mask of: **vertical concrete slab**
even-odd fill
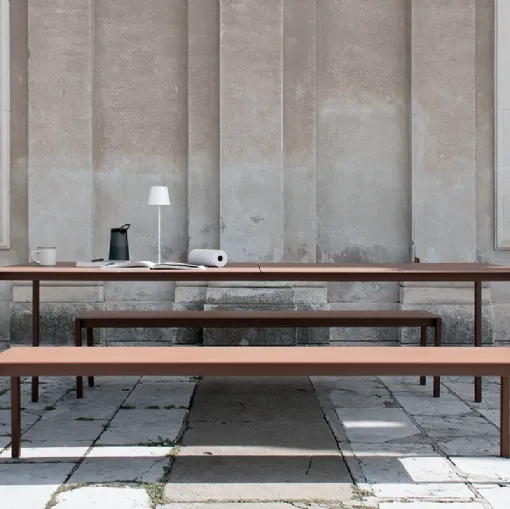
[[[97,256],[107,256],[110,228],[130,223],[129,239],[131,258],[157,259],[157,209],[147,204],[150,185],[168,185],[172,205],[161,209],[162,227],[162,259],[184,259],[187,246],[187,139],[188,135],[187,112],[188,0],[163,1],[157,0],[112,2],[101,0],[95,2],[94,48],[95,52],[94,85],[94,169],[95,199],[94,216],[95,250]]]
[[[283,184],[284,192],[284,260],[296,262],[314,262],[316,258],[316,127],[316,0],[285,0],[284,9],[283,127],[284,159]]]
[[[56,245],[58,259],[88,259],[91,252],[92,158],[91,108],[92,52],[92,0],[58,0],[49,3],[41,0],[29,1],[28,10],[29,38],[29,106],[28,110],[29,126],[29,247],[33,249],[41,245]]]
[[[343,263],[356,262],[397,262],[407,260],[409,251],[410,209],[408,190],[409,184],[408,98],[409,90],[407,0],[390,0],[384,1],[324,0],[317,3],[317,202],[319,248],[318,261]]]
[[[225,249],[231,261],[281,261],[283,254],[283,195],[282,182],[283,160],[282,94],[283,52],[283,0],[222,0],[220,4],[220,205],[221,248]]]
[[[476,88],[475,13],[475,0],[419,0],[411,3],[411,41],[412,165],[412,203],[413,235],[415,254],[423,262],[476,261],[476,184],[475,161]]]
[[[219,0],[189,0],[188,9],[188,237],[188,249],[203,248],[219,248],[219,214],[220,192],[219,184],[220,178],[219,161]]]

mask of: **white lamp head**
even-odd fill
[[[158,206],[171,205],[169,197],[168,187],[164,186],[151,186],[150,191],[148,202],[149,205],[154,205]]]

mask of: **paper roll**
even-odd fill
[[[221,250],[209,249],[193,249],[189,254],[188,259],[188,263],[198,265],[203,265],[213,267],[224,267],[227,263],[227,256],[225,252]]]

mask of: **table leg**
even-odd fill
[[[500,395],[501,399],[500,406],[500,455],[506,458],[510,457],[510,405],[510,377],[501,377],[501,386]]]
[[[474,294],[474,347],[482,347],[482,285],[481,281],[475,281],[474,286],[475,293]],[[475,377],[474,384],[475,384],[474,397],[475,402],[482,402],[482,377]]]
[[[93,331],[94,329],[90,327],[86,328],[87,347],[93,347],[94,345],[94,338]],[[94,377],[89,375],[88,380],[88,386],[90,387],[94,387]]]
[[[11,377],[11,436],[12,440],[11,447],[11,458],[19,458],[21,450],[21,386],[20,377]]]
[[[40,281],[33,280],[32,283],[32,347],[39,347],[40,333]],[[37,402],[39,398],[39,381],[38,377],[32,377],[31,386],[31,392],[32,402]]]
[[[435,329],[435,336],[434,347],[441,347],[442,343],[442,322],[439,317],[436,322]],[[435,376],[433,379],[433,397],[440,398],[440,376]]]
[[[426,347],[427,345],[427,336],[428,328],[424,326],[423,325],[420,329],[420,346],[422,347]],[[426,376],[420,376],[420,385],[426,385]]]
[[[81,323],[78,319],[75,322],[75,347],[82,347],[82,330]],[[76,376],[76,398],[83,398],[83,376]]]

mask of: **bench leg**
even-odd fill
[[[21,386],[20,377],[11,377],[11,436],[12,440],[11,447],[11,458],[19,458],[21,451]]]
[[[424,326],[423,325],[420,329],[421,334],[420,335],[420,346],[422,347],[426,347],[427,345],[427,336],[428,328]],[[426,376],[420,376],[420,385],[426,385]]]
[[[479,281],[474,282],[474,347],[482,347],[482,283]],[[482,377],[475,377],[474,382],[474,402],[482,402]]]
[[[32,347],[39,347],[40,341],[40,281],[33,280],[32,285]],[[31,393],[32,402],[38,402],[39,398],[39,377],[32,377],[31,384]]]
[[[510,457],[510,436],[509,438],[510,431],[510,377],[501,377],[501,386],[500,395],[501,399],[500,406],[500,453],[501,457],[508,458]]]
[[[442,323],[440,319],[437,319],[435,327],[435,334],[434,347],[442,347]],[[440,398],[440,377],[436,375],[433,379],[433,397]]]
[[[94,343],[93,330],[93,328],[87,328],[87,347],[93,347]],[[94,377],[89,375],[88,380],[88,386],[90,387],[94,387]]]
[[[82,332],[81,323],[78,319],[75,322],[75,347],[82,347]],[[77,398],[83,398],[83,377],[77,375],[76,380],[76,394]]]

